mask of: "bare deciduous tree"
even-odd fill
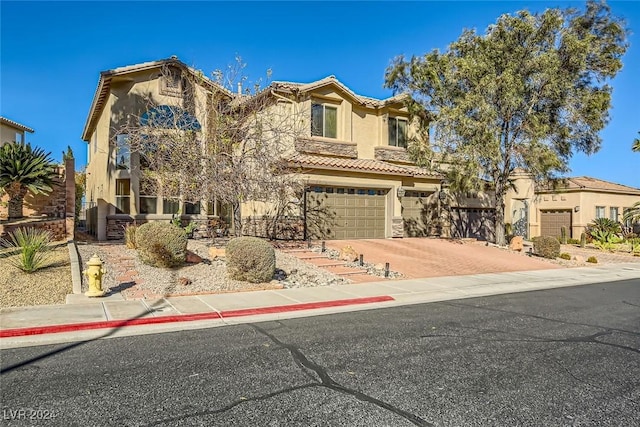
[[[224,71],[216,70],[209,79],[201,72],[171,64],[165,66],[161,74],[166,89],[175,91],[172,106],[150,94],[143,97],[144,107],[137,110],[142,113],[129,115],[125,124],[114,133],[127,136],[126,143],[131,152],[139,155],[141,194],[154,195],[195,203],[216,201],[232,208],[235,234],[242,235],[242,202],[253,201],[264,202],[277,212],[286,213],[284,208],[292,197],[302,192],[303,186],[298,176],[283,160],[294,148],[294,142],[305,126],[302,113],[293,100],[274,92],[270,86],[262,88],[260,82],[249,86],[242,72],[244,66],[238,57],[236,63]]]

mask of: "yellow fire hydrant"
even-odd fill
[[[89,290],[85,294],[86,296],[91,297],[100,297],[105,295],[105,292],[102,288],[102,278],[106,271],[103,267],[103,263],[96,253],[94,254],[87,263],[88,268],[82,272],[88,277],[89,283]]]

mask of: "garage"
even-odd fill
[[[404,224],[404,237],[425,237],[430,235],[430,229],[437,217],[437,207],[433,206],[433,202],[429,203],[433,198],[433,192],[407,191],[401,200],[403,224]]]
[[[571,239],[571,210],[548,210],[544,211],[541,211],[541,235],[544,236],[561,237],[561,228],[566,226],[567,233],[567,237]]]
[[[381,238],[385,237],[387,189],[338,187],[328,186],[312,186],[307,189],[305,205],[307,232],[312,239],[352,239]]]
[[[495,241],[495,209],[467,208],[456,207],[451,209],[451,229],[452,237],[457,238],[475,238],[484,241]]]

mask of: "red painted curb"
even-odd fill
[[[119,320],[79,323],[9,329],[0,329],[0,338],[16,337],[87,330],[142,325],[217,319],[255,315],[333,307],[391,301],[395,300],[390,296],[377,296],[371,297],[307,303],[247,309],[232,310],[220,312],[174,315],[157,317],[139,318]]]
[[[251,315],[266,314],[313,309],[333,307],[380,302],[391,301],[395,300],[390,296],[377,296],[373,297],[359,298],[319,302],[304,303],[281,306],[277,306],[247,309],[243,309],[224,311],[220,313],[223,318],[238,317]]]

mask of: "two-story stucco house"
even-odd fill
[[[410,159],[405,148],[414,130],[401,96],[380,100],[356,94],[333,76],[309,83],[289,82],[273,82],[260,94],[293,105],[291,111],[303,112],[303,131],[290,141],[283,159],[304,183],[304,194],[297,202],[298,212],[294,213],[303,233],[296,237],[345,239],[431,236],[474,237],[490,241],[494,239],[492,198],[488,194],[462,195],[443,191],[443,177],[416,166]],[[102,72],[81,138],[88,143],[87,187],[86,198],[91,207],[87,217],[88,228],[101,240],[122,237],[123,225],[132,221],[170,220],[177,212],[183,219],[202,221],[220,217],[233,227],[228,207],[215,202],[191,203],[165,198],[160,194],[146,194],[140,182],[140,158],[127,147],[127,135],[121,133],[122,126],[129,118],[149,115],[147,99],[154,98],[157,110],[167,106],[183,106],[184,73],[199,74],[198,85],[192,88],[197,97],[205,98],[215,92],[230,103],[246,101],[246,96],[230,92],[173,57],[168,59],[127,66]],[[550,188],[538,186],[524,173],[516,170],[513,176],[514,189],[506,195],[505,222],[512,224],[512,233],[529,237],[540,235],[559,235],[561,227],[566,227],[570,237],[578,237],[585,226],[595,218],[604,217],[619,220],[626,209],[638,200],[640,190],[588,177],[568,178],[561,185]],[[271,211],[262,203],[249,201],[242,204],[242,218],[251,226],[243,228],[246,234],[265,235],[264,221]],[[207,128],[206,113],[196,106],[191,111],[198,133]],[[17,130],[32,131],[20,125]]]
[[[300,205],[299,220],[303,222],[305,237],[320,238],[375,238],[438,235],[470,236],[491,239],[490,208],[485,199],[463,199],[439,197],[442,178],[414,165],[407,155],[406,147],[412,128],[401,97],[379,100],[356,94],[334,77],[330,76],[311,83],[273,82],[266,92],[294,104],[296,110],[305,112],[307,124],[303,133],[294,140],[285,160],[299,174],[306,187]],[[151,96],[158,104],[181,105],[181,73],[198,73],[174,57],[167,59],[102,71],[81,138],[88,143],[88,157],[86,199],[91,207],[87,217],[88,228],[101,240],[122,237],[122,225],[132,221],[168,220],[177,212],[188,220],[221,217],[230,222],[224,206],[197,204],[164,199],[161,194],[144,194],[139,175],[139,158],[127,149],[126,136],[118,133],[130,116],[145,116],[146,100]],[[247,202],[242,207],[244,217],[256,222],[267,211],[257,203]],[[237,96],[205,78],[196,92],[209,93],[215,90],[232,100]],[[199,122],[198,129],[206,129],[206,114],[197,110],[192,112]],[[167,67],[173,71],[167,75]]]

